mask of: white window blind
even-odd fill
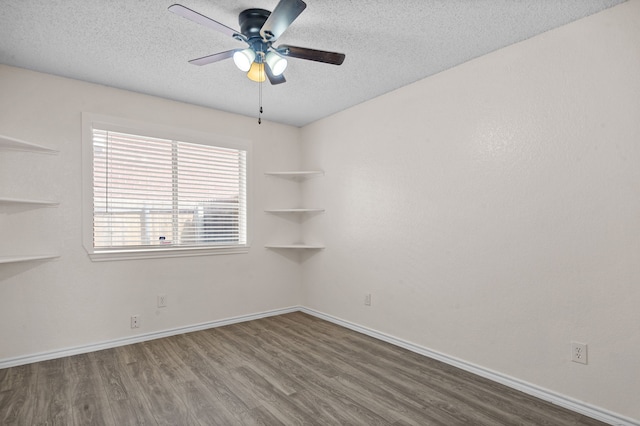
[[[92,132],[93,146],[93,246],[96,251],[127,250],[224,246],[246,245],[246,151],[122,133],[94,128]]]

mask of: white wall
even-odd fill
[[[326,177],[309,182],[305,196],[309,205],[326,207],[326,213],[307,220],[307,238],[326,242],[327,249],[305,261],[303,275],[307,307],[356,323],[631,418],[640,418],[640,75],[640,0],[632,1],[488,55],[302,128],[304,166],[325,169]],[[568,362],[571,340],[589,343],[589,366]],[[372,307],[363,306],[364,294],[372,293]]]
[[[0,65],[0,134],[60,149],[60,154],[54,156],[0,151],[0,197],[49,198],[61,201],[59,208],[27,209],[0,205],[0,255],[56,251],[61,253],[59,260],[41,263],[0,264],[0,360],[85,345],[147,333],[297,305],[301,302],[301,270],[298,261],[264,248],[264,244],[281,235],[297,233],[297,229],[262,211],[276,202],[298,204],[299,191],[264,176],[264,170],[298,169],[300,158],[298,128],[264,122],[259,126],[256,118],[244,117],[119,90]],[[81,113],[85,111],[249,140],[253,143],[251,218],[252,246],[248,254],[92,263],[83,249],[81,235]],[[129,318],[133,313],[142,315],[142,327],[136,330],[130,330]],[[156,308],[156,295],[168,294],[168,307]]]
[[[57,198],[61,203],[57,209],[0,208],[0,256],[33,248],[59,250],[62,258],[49,263],[0,264],[0,360],[301,304],[632,418],[640,418],[640,332],[640,48],[640,0],[630,2],[486,56],[300,129],[268,123],[258,126],[254,119],[0,65],[0,133],[60,149],[58,156],[0,152],[0,196]],[[253,140],[252,247],[249,254],[153,260],[91,263],[81,245],[81,203],[80,122],[85,111]],[[298,205],[296,184],[263,176],[263,171],[303,167],[325,169],[326,177],[305,182],[306,205],[326,207],[326,212],[304,220],[307,240],[325,242],[328,249],[303,257],[302,270],[296,256],[263,249],[266,241],[296,239],[292,220],[262,213],[262,209]],[[570,340],[589,343],[589,366],[568,362]],[[142,329],[132,331],[129,327],[130,314],[142,314]],[[169,295],[169,307],[158,310],[155,298],[160,292]],[[373,293],[372,307],[363,306],[364,293]]]

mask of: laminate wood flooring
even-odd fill
[[[548,403],[475,375],[305,314],[298,312],[146,342],[0,370],[0,425],[373,425],[599,425],[603,423]]]

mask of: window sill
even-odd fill
[[[90,259],[95,262],[109,261],[132,260],[179,257],[207,256],[216,255],[237,254],[248,253],[250,248],[247,244],[243,246],[209,247],[203,248],[175,248],[144,250],[118,250],[89,253]]]

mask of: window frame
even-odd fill
[[[251,211],[252,200],[251,191],[252,186],[251,171],[251,141],[181,128],[177,128],[158,124],[91,113],[82,112],[82,234],[83,246],[92,261],[130,260],[139,259],[229,254],[240,253],[248,253],[250,247]],[[246,151],[246,186],[245,190],[246,202],[246,223],[245,227],[246,243],[225,245],[157,248],[113,249],[96,249],[93,245],[94,196],[93,191],[93,162],[94,158],[93,143],[93,128],[143,136],[218,147],[242,150]]]

